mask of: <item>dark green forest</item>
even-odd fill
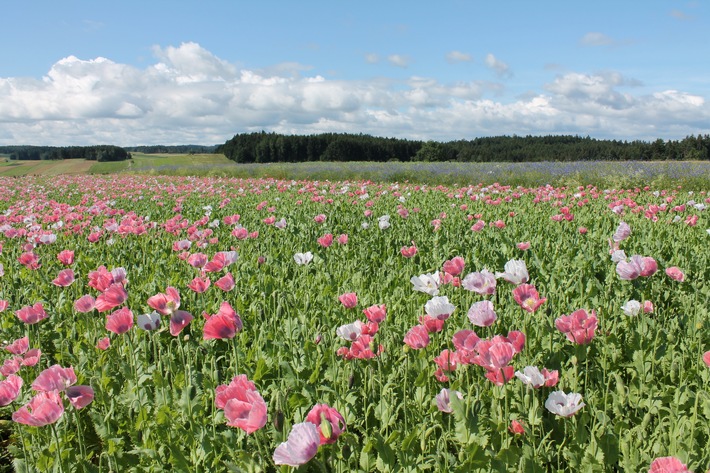
[[[80,146],[60,147],[38,146],[0,146],[0,154],[9,155],[11,160],[50,160],[79,159],[94,160],[99,162],[114,161],[121,161],[131,158],[130,154],[123,148],[110,145],[98,145],[94,146]]]
[[[498,136],[446,142],[424,141],[376,137],[360,134],[285,135],[263,132],[239,134],[216,148],[215,152],[224,154],[230,159],[238,163],[296,162],[315,161],[431,161],[488,162],[575,161],[603,160],[607,161],[706,160],[710,159],[710,135],[689,136],[681,140],[658,140],[651,142],[638,141],[600,140],[588,137],[572,136]]]
[[[129,152],[133,152],[149,154],[205,154],[214,153],[217,145],[212,145],[208,146],[202,145],[141,145],[139,146],[123,147]]]

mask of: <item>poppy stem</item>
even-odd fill
[[[60,451],[61,451],[59,438],[58,437],[54,423],[53,422],[50,426],[54,436],[56,445],[56,455],[58,464],[59,472],[63,473],[63,469]]]

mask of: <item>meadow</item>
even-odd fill
[[[707,471],[710,467],[710,251],[709,196],[703,162],[656,169],[631,162],[602,178],[599,164],[585,171],[579,163],[557,178],[558,165],[526,165],[537,184],[503,185],[516,179],[512,165],[490,165],[478,180],[458,165],[403,165],[377,181],[363,177],[384,168],[317,163],[303,179],[293,165],[289,179],[277,175],[286,165],[268,165],[272,177],[212,177],[208,174],[268,172],[220,162],[180,162],[138,156],[119,174],[0,177],[0,314],[1,336],[0,419],[7,471],[95,472],[237,471],[461,471],[559,472],[570,471]],[[206,177],[180,176],[186,168],[204,165]],[[313,177],[314,169],[327,169],[341,179]],[[441,181],[430,185],[415,177],[437,174]],[[623,185],[603,187],[586,182],[596,179]]]

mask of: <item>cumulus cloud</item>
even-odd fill
[[[468,62],[472,62],[472,56],[469,54],[454,50],[446,54],[446,61],[450,63]]]
[[[155,48],[153,64],[140,69],[104,58],[82,59],[71,56],[56,62],[43,78],[0,78],[0,144],[66,145],[107,143],[122,145],[153,144],[222,143],[236,133],[265,130],[287,133],[349,132],[417,139],[451,140],[485,135],[570,133],[624,139],[681,138],[689,134],[707,133],[710,110],[706,97],[681,90],[653,90],[637,87],[640,82],[613,71],[594,73],[563,71],[548,83],[515,98],[505,97],[502,83],[479,80],[445,83],[436,78],[415,76],[405,80],[380,78],[367,81],[335,80],[308,73],[308,67],[292,62],[254,70],[240,69],[192,42],[173,47]],[[509,74],[509,67],[490,54],[485,63],[499,74]]]
[[[485,59],[485,63],[488,68],[492,70],[500,77],[508,77],[512,74],[508,65],[504,62],[495,57],[492,53],[487,54]]]
[[[386,57],[389,63],[398,67],[405,68],[409,65],[411,59],[407,56],[397,54],[393,54]]]

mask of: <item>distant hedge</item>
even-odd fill
[[[51,147],[47,146],[0,146],[0,154],[8,154],[11,160],[50,160],[79,159],[94,160],[100,162],[117,161],[121,161],[132,158],[129,152],[120,147],[109,145],[96,145],[92,146]]]

